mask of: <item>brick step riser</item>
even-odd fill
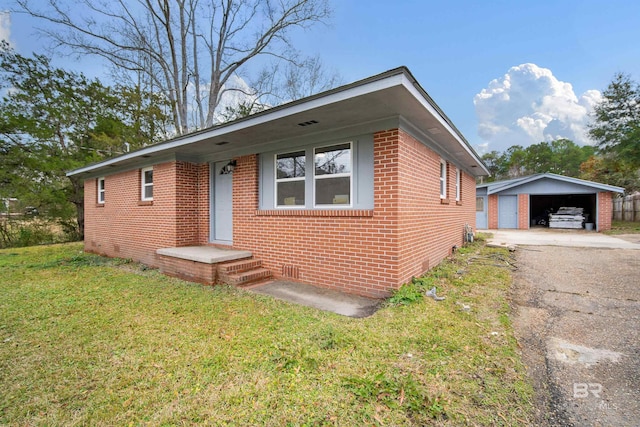
[[[218,276],[220,282],[235,286],[244,286],[259,281],[270,279],[272,275],[271,271],[262,268],[258,268],[250,271],[237,274],[223,275]]]
[[[221,276],[226,276],[234,274],[237,274],[253,270],[262,266],[262,260],[249,259],[251,260],[248,260],[224,264],[218,266],[218,271]]]

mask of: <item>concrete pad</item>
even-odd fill
[[[620,249],[635,249],[640,250],[640,244],[596,232],[579,230],[558,230],[542,229],[520,230],[510,230],[500,229],[498,230],[477,230],[478,232],[489,233],[494,235],[486,241],[493,245],[508,247],[516,245],[545,246],[580,247]]]
[[[273,296],[278,299],[319,309],[325,311],[330,311],[341,315],[358,318],[368,317],[377,311],[383,300],[351,295],[337,291],[301,283],[278,280],[261,285],[248,289],[251,291],[260,294]]]
[[[209,246],[188,246],[186,247],[160,248],[156,252],[156,254],[177,258],[199,262],[201,263],[212,264],[246,258],[252,257],[252,252],[246,251],[235,250]]]

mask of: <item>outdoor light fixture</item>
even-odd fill
[[[231,160],[228,164],[223,167],[220,172],[220,175],[232,174],[234,172],[236,165],[237,165],[236,160]]]

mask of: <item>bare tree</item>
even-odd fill
[[[342,78],[337,71],[332,72],[326,69],[318,56],[306,58],[299,66],[295,66],[288,64],[284,75],[285,79],[282,92],[289,100],[295,100],[334,88],[342,83]]]
[[[328,90],[342,84],[343,80],[339,72],[329,70],[317,56],[307,58],[295,63],[291,62],[270,64],[261,71],[252,83],[253,94],[245,93],[245,97],[230,105],[226,105],[219,115],[223,121],[227,121],[246,116],[265,110],[273,106],[299,99]]]
[[[248,62],[260,56],[300,65],[290,39],[290,29],[305,28],[328,19],[330,12],[327,0],[75,0],[71,6],[60,0],[16,0],[20,10],[47,23],[39,30],[53,40],[56,46],[65,46],[80,54],[92,54],[105,58],[116,67],[144,76],[148,85],[155,91],[162,91],[169,101],[176,132],[182,134],[198,128],[209,127],[214,124],[214,113],[225,90],[243,90],[224,86],[232,75],[240,75]]]

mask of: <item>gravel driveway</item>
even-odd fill
[[[520,245],[516,248],[517,269],[512,293],[513,323],[527,366],[537,392],[538,425],[565,426],[640,426],[640,326],[640,250],[591,247],[535,246]],[[562,239],[554,235],[553,240]]]

